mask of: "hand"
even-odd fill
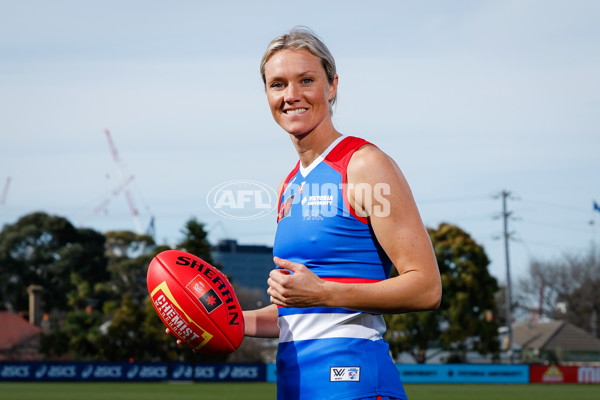
[[[305,265],[274,257],[274,263],[282,269],[275,269],[271,271],[267,282],[269,286],[267,292],[270,296],[271,303],[285,307],[304,308],[318,306],[325,306],[325,300],[327,299],[326,288],[326,282],[322,280],[308,268]]]
[[[179,345],[185,344],[184,343],[182,340],[178,339],[177,338],[176,343]],[[171,330],[168,328],[165,329],[166,334],[171,335],[169,334],[173,334]],[[196,352],[195,348],[194,350],[193,348],[193,352]]]
[[[166,328],[165,331],[165,333],[169,335],[173,334],[171,330],[168,328]],[[176,340],[178,341],[176,341],[178,345],[184,344],[183,343],[183,341],[179,339]]]

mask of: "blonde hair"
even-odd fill
[[[334,58],[327,47],[317,36],[317,35],[308,28],[303,26],[298,26],[293,28],[288,32],[277,37],[271,41],[262,57],[260,65],[260,71],[263,82],[266,86],[265,65],[272,55],[281,50],[294,50],[305,49],[315,56],[320,58],[329,83],[333,84],[336,74],[336,67]],[[330,103],[330,107],[335,104],[337,97],[337,91]]]

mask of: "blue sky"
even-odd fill
[[[253,180],[275,187],[298,159],[286,134],[271,120],[257,66],[269,40],[295,25],[306,25],[321,36],[336,58],[340,80],[334,123],[343,134],[365,137],[379,146],[397,161],[408,179],[426,225],[435,226],[444,221],[459,225],[487,250],[492,274],[504,282],[504,252],[501,239],[501,199],[493,197],[505,189],[515,194],[508,204],[515,218],[509,223],[516,240],[511,243],[511,264],[514,279],[526,273],[530,258],[550,259],[585,250],[600,237],[600,213],[592,211],[592,200],[600,201],[600,137],[600,1],[305,1],[301,4],[281,1],[173,2],[145,1],[0,1],[0,189],[11,178],[6,204],[0,206],[0,224],[14,223],[21,215],[40,210],[66,217],[76,225],[105,230],[136,229],[124,196],[110,194],[121,183],[103,131],[109,128],[127,174],[135,177],[129,187],[144,228],[154,215],[157,241],[171,243],[178,239],[184,222],[193,216],[206,223],[213,241],[230,236],[244,243],[271,244],[275,229],[274,214],[250,221],[227,220],[212,213],[204,200],[212,187],[231,180]],[[92,212],[107,197],[111,200],[104,213]]]

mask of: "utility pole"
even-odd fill
[[[506,276],[506,304],[506,319],[508,338],[507,360],[509,364],[513,364],[513,338],[512,319],[513,321],[512,312],[512,296],[511,281],[510,268],[509,245],[510,234],[508,228],[508,220],[512,212],[507,211],[507,198],[512,194],[504,189],[501,193],[503,212],[502,210],[503,226],[503,232],[505,252]]]
[[[4,187],[0,196],[0,205],[5,205],[6,203],[7,196],[9,187],[11,182],[11,177],[7,177]]]

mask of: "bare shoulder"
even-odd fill
[[[348,178],[354,178],[361,181],[377,179],[377,178],[386,180],[391,175],[397,176],[401,174],[399,167],[392,158],[383,151],[377,147],[372,145],[364,145],[353,154],[347,168]]]
[[[282,189],[285,182],[285,178],[281,180],[279,184],[277,189],[277,193],[278,197],[281,195]]]

